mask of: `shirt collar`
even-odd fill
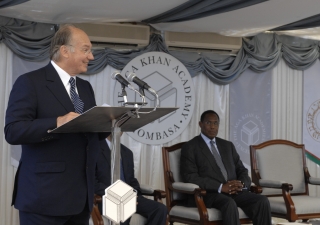
[[[201,136],[207,145],[210,145],[210,141],[214,141],[215,144],[215,138],[211,139],[213,140],[210,139],[202,133],[201,132]]]
[[[63,84],[66,88],[67,85],[69,85],[69,81],[71,77],[77,78],[75,77],[77,76],[71,76],[65,71],[60,67],[53,61],[51,59],[51,63],[56,70],[60,78],[63,83]],[[76,82],[76,79],[75,80]]]
[[[110,150],[111,150],[111,146],[110,148],[111,144],[112,143],[108,140],[110,139],[105,138],[107,139],[105,139],[108,145]]]

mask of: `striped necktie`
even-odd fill
[[[75,112],[81,114],[83,113],[84,105],[84,104],[77,93],[76,94],[75,85],[75,80],[72,76],[69,81],[70,85],[70,93],[71,99],[75,109]]]
[[[215,159],[217,164],[219,167],[226,181],[227,181],[227,172],[223,163],[221,157],[218,152],[218,151],[215,146],[215,142],[214,141],[210,141],[211,147],[211,152]]]

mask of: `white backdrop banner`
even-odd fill
[[[304,71],[304,92],[303,127],[303,142],[307,151],[312,154],[319,159],[320,157],[320,147],[319,149],[320,143],[320,90],[319,86],[320,82],[320,73],[319,75],[320,67],[320,63],[318,59],[313,66],[308,69]]]
[[[234,144],[244,164],[248,167],[250,166],[250,151],[249,146],[257,144],[271,139],[271,134],[271,70],[260,74],[258,74],[250,70],[246,70],[238,79],[230,84],[230,139]]]

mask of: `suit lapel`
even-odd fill
[[[210,150],[205,142],[201,136],[200,134],[199,139],[199,146],[201,150],[202,154],[204,154],[207,159],[209,160],[210,164],[214,163],[215,165],[215,160]]]
[[[67,113],[72,112],[74,112],[74,107],[68,94],[58,74],[50,62],[45,68],[46,71],[47,87],[57,99],[66,110]]]

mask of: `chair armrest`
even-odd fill
[[[94,225],[102,225],[104,224],[103,219],[98,208],[98,205],[97,204],[102,202],[102,197],[98,195],[95,194],[94,197],[94,205],[92,210],[91,213],[92,220]]]
[[[259,182],[260,186],[270,188],[277,188],[281,189],[282,188],[282,184],[286,183],[288,183],[284,181],[280,181],[268,180],[260,179]]]
[[[140,183],[140,186],[141,194],[147,196],[153,196],[155,201],[160,201],[161,203],[161,199],[166,197],[166,192],[162,190],[155,189],[151,186],[143,184],[142,186]]]
[[[175,182],[173,184],[172,182],[170,189],[176,192],[187,194],[191,194],[197,196],[205,196],[206,194],[206,190],[199,188],[199,186],[195,184],[191,183]]]
[[[175,182],[173,184],[172,182],[172,187],[175,189],[183,191],[192,192],[197,188],[199,188],[199,186],[195,184],[191,183]]]
[[[206,194],[206,190],[199,188],[199,186],[195,184],[191,183],[175,182],[172,184],[173,191],[179,192],[181,193],[194,195],[194,197],[198,211],[198,212],[200,216],[200,221],[208,221],[209,219],[209,215],[207,209],[203,200],[203,196],[207,195]]]
[[[261,187],[272,188],[282,189],[283,191],[288,192],[292,190],[293,190],[293,188],[292,184],[289,184],[284,181],[265,180],[261,179],[260,178],[259,183]]]
[[[102,203],[102,197],[98,195],[94,194],[94,205],[99,204],[97,203]]]
[[[146,194],[153,194],[153,193],[155,189],[151,186],[143,184],[140,184],[140,189],[143,195]]]
[[[256,184],[251,184],[250,188],[250,192],[256,193],[257,194],[261,194],[262,192],[262,187],[260,186],[254,185]]]
[[[320,185],[320,178],[309,177],[309,184],[318,185]]]

